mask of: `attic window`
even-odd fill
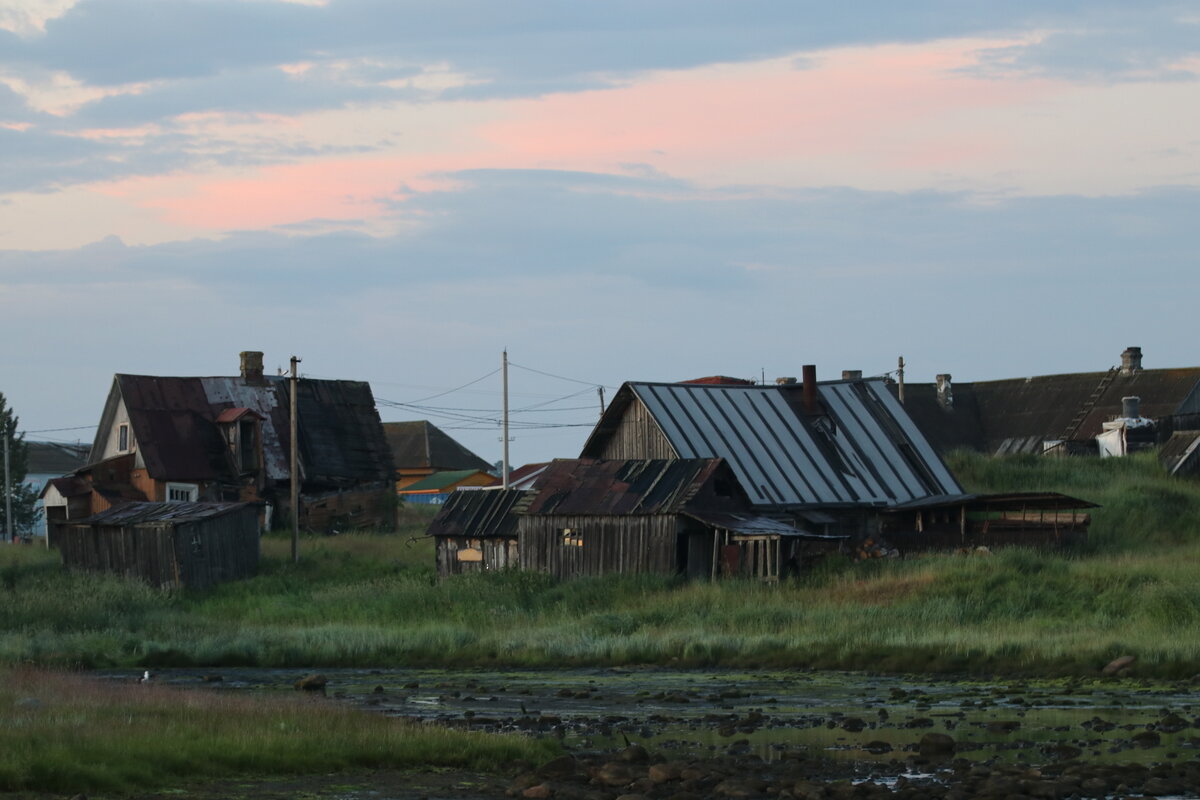
[[[199,488],[197,484],[177,483],[168,483],[166,487],[166,496],[167,502],[193,502],[197,501],[199,493]]]
[[[561,532],[562,542],[563,546],[583,547],[584,544],[582,532],[577,529],[569,528],[564,528]]]
[[[120,424],[118,430],[118,452],[128,452],[130,449],[129,424]]]

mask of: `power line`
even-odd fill
[[[521,365],[511,361],[509,361],[510,366],[514,366],[524,370],[545,376],[585,385],[593,388],[603,384],[593,381],[584,381],[555,374],[539,370]],[[605,388],[617,388],[610,386],[605,386]]]
[[[91,429],[95,429],[97,425],[87,425],[83,426],[79,426],[49,429],[27,430],[20,431],[21,434],[58,432]]]

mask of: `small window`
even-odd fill
[[[198,499],[199,489],[198,485],[194,484],[168,483],[166,489],[166,498],[168,502],[194,502]]]
[[[118,452],[125,452],[129,451],[129,428],[128,424],[120,424],[118,434]]]
[[[582,532],[577,529],[569,528],[565,528],[561,530],[562,543],[564,546],[583,547],[583,537]]]

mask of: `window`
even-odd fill
[[[168,483],[166,489],[166,496],[167,502],[194,502],[198,500],[199,488],[197,484],[173,483]]]
[[[564,528],[561,532],[563,546],[583,547],[583,533],[577,529],[569,528]]]
[[[129,451],[129,428],[128,424],[120,424],[118,432],[118,452],[125,452]]]

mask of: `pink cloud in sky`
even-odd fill
[[[659,171],[705,184],[754,182],[776,164],[781,185],[797,179],[783,167],[831,159],[859,170],[946,170],[982,162],[1004,146],[1002,135],[985,126],[962,122],[975,111],[1017,106],[1055,89],[1046,81],[990,79],[968,72],[978,50],[1008,45],[1008,41],[957,40],[921,45],[898,45],[828,51],[801,65],[790,58],[652,74],[625,86],[512,101],[491,101],[504,113],[497,119],[476,124],[468,143],[448,151],[306,162],[262,168],[237,177],[165,176],[129,180],[103,191],[161,211],[169,222],[210,230],[255,229],[314,219],[351,220],[387,215],[402,186],[419,192],[447,187],[436,174],[471,168],[530,168],[622,172],[629,163],[649,164]],[[855,174],[845,174],[844,185],[855,185]],[[347,124],[354,124],[353,110],[347,110]],[[412,124],[421,125],[418,108]]]

